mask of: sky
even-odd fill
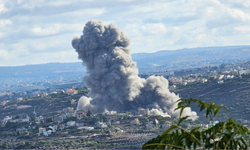
[[[76,36],[80,36],[85,23],[90,20],[98,20],[102,21],[106,24],[114,23],[131,38],[131,53],[139,53],[143,52],[150,53],[162,50],[173,50],[185,48],[239,45],[250,45],[250,0],[0,0],[0,66],[16,66],[32,64],[37,64],[53,62],[78,62],[77,54],[71,45],[71,40]]]

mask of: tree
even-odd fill
[[[200,111],[205,111],[205,116],[209,121],[214,122],[214,118],[218,115],[220,115],[220,110],[224,108],[226,113],[226,109],[223,105],[219,106],[215,104],[210,102],[206,102],[196,99],[190,98],[192,99],[182,99],[178,100],[178,107],[175,109],[180,111],[179,117],[180,116],[179,120],[177,124],[171,124],[170,128],[157,137],[152,139],[143,145],[142,149],[163,149],[167,148],[172,149],[197,149],[195,148],[204,149],[247,149],[249,144],[250,143],[246,140],[246,136],[249,135],[249,130],[244,126],[236,122],[231,118],[223,122],[220,122],[208,128],[203,130],[199,127],[195,127],[191,130],[187,130],[181,127],[180,126],[181,122],[188,119],[189,116],[181,117],[183,111],[186,107],[190,107],[191,105],[196,104],[200,109]]]
[[[92,114],[91,110],[88,110],[86,115],[89,116],[93,115]]]
[[[53,122],[52,118],[46,118],[46,123],[48,123]]]

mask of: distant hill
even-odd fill
[[[224,63],[230,63],[248,61],[250,60],[250,46],[227,46],[223,47],[211,47],[197,48],[183,49],[172,51],[168,50],[160,51],[153,53],[136,53],[132,55],[133,60],[136,61],[140,71],[141,72],[149,71],[164,70],[164,69],[169,71],[173,70],[177,70],[189,68],[194,68],[207,66],[212,65],[218,65]]]
[[[52,63],[35,65],[31,65],[12,67],[0,67],[0,94],[1,92],[12,91],[28,91],[34,89],[43,89],[47,88],[52,87],[55,85],[65,84],[70,83],[82,82],[82,77],[84,76],[85,70],[85,69],[80,62],[76,62],[78,63]]]
[[[0,78],[31,78],[46,77],[50,77],[59,76],[65,74],[72,74],[79,73],[83,75],[83,74],[85,71],[85,69],[80,62],[75,62],[77,63],[50,63],[46,64],[30,65],[21,66],[11,67],[0,67]]]
[[[139,69],[141,73],[146,72],[150,72],[160,70],[166,70],[170,71],[183,69],[188,68],[194,68],[207,66],[212,65],[218,65],[224,63],[230,63],[248,61],[250,60],[250,46],[227,46],[223,47],[213,47],[195,48],[175,50],[176,51],[166,50],[160,51],[153,53],[138,53],[132,54],[132,59],[136,62]],[[79,75],[83,76],[85,71],[85,67],[83,67],[81,62],[74,63],[52,63],[35,65],[31,65],[12,67],[0,67],[0,78],[21,78],[44,77],[52,78],[57,77],[61,75]]]

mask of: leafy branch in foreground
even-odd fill
[[[181,99],[177,101],[178,105],[179,106],[175,109],[180,111],[178,124],[172,124],[170,128],[157,137],[150,140],[143,145],[142,149],[167,149],[165,148],[174,149],[207,149],[247,149],[250,142],[246,140],[246,136],[249,135],[249,130],[244,126],[236,122],[230,118],[224,122],[220,122],[214,125],[213,121],[216,116],[220,114],[220,110],[224,109],[227,114],[226,108],[223,105],[219,106],[214,103],[202,101],[197,99],[192,98],[190,99]],[[205,111],[205,117],[212,122],[212,126],[208,128],[203,130],[199,127],[195,127],[191,130],[187,130],[179,126],[182,121],[187,120],[189,116],[181,117],[184,109],[188,107],[192,107],[191,105],[197,104],[201,111]]]

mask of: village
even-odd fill
[[[95,114],[88,110],[77,110],[77,104],[79,99],[82,95],[86,95],[90,90],[86,87],[76,87],[72,86],[62,89],[52,89],[48,91],[40,90],[32,90],[32,93],[29,92],[19,92],[19,94],[16,98],[5,100],[0,103],[1,118],[0,119],[0,135],[3,139],[0,143],[5,143],[9,140],[13,140],[17,142],[26,141],[25,139],[42,139],[46,141],[51,139],[64,140],[80,139],[88,139],[94,141],[99,140],[105,143],[116,145],[117,143],[118,148],[139,148],[142,144],[158,135],[167,129],[173,124],[176,124],[178,119],[167,115],[163,116],[151,113],[148,108],[137,108],[139,109],[131,112],[125,112],[107,111],[101,114]],[[240,80],[250,73],[250,70],[246,68],[233,69],[227,68],[222,71],[211,71],[204,73],[195,72],[195,73],[183,76],[172,76],[168,77],[170,89],[178,89],[187,88],[191,85],[206,84],[214,83],[213,84],[223,85],[232,80]],[[198,126],[202,129],[206,129],[211,126],[219,122],[219,120],[215,120],[214,122],[205,122],[199,119],[195,121],[188,120],[180,125],[188,130]],[[242,124],[249,128],[249,120],[241,120]],[[118,145],[128,146],[129,145],[135,147],[119,147]],[[165,76],[164,72],[153,75],[160,75]],[[22,140],[17,140],[22,136]],[[26,93],[30,93],[28,97]]]

